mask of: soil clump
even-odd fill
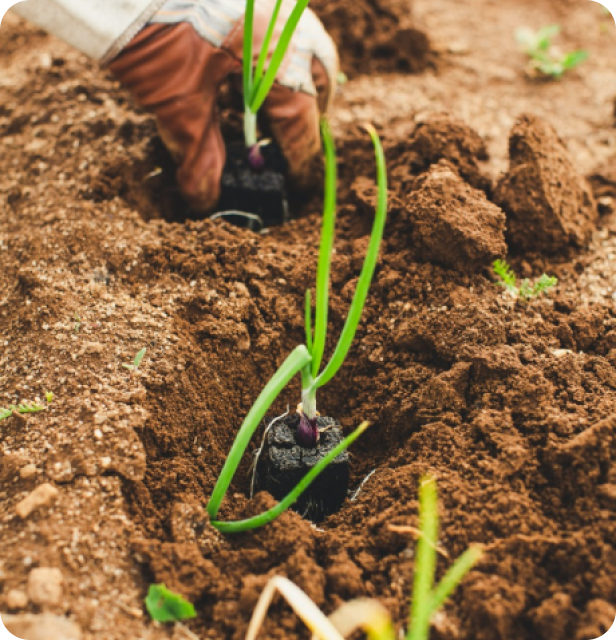
[[[573,161],[564,144],[551,125],[542,119],[531,115],[523,115],[511,131],[509,142],[510,165],[508,173],[500,179],[494,193],[494,200],[507,214],[507,237],[510,244],[519,250],[534,250],[550,253],[557,253],[571,247],[583,247],[587,245],[594,229],[598,214],[590,186],[574,167]]]

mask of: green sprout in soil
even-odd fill
[[[525,52],[530,58],[527,71],[531,77],[538,74],[558,79],[567,71],[572,69],[587,59],[589,55],[586,50],[576,50],[564,54],[552,45],[552,39],[560,33],[560,25],[548,25],[535,32],[525,27],[519,28],[516,32],[516,39],[522,46]]]
[[[160,622],[175,622],[196,617],[196,613],[193,605],[181,596],[166,588],[165,584],[152,584],[149,588],[148,594],[144,601],[147,609],[153,620]]]
[[[247,0],[246,5],[244,25],[243,60],[244,129],[245,139],[250,166],[256,170],[263,168],[264,161],[260,148],[267,141],[257,142],[257,114],[273,85],[294,33],[309,0],[298,0],[285,24],[266,69],[265,68],[268,57],[270,46],[282,4],[282,0],[277,0],[258,56],[256,68],[253,69],[253,27],[255,0]]]
[[[54,396],[53,392],[49,391],[48,390],[45,394],[45,398],[48,404],[52,403],[54,399],[55,396]]]
[[[139,351],[136,355],[132,364],[122,364],[123,367],[132,371],[136,371],[139,367],[146,352],[146,348],[145,347]]]
[[[408,627],[406,636],[398,636],[395,632],[391,617],[381,604],[372,599],[358,599],[344,604],[328,618],[318,608],[303,591],[288,579],[278,576],[273,577],[266,586],[257,603],[246,636],[246,640],[255,640],[276,591],[280,592],[313,634],[313,638],[324,640],[342,640],[361,628],[371,640],[394,640],[398,637],[404,637],[408,640],[428,640],[431,620],[466,575],[482,556],[483,551],[479,545],[470,546],[453,564],[438,584],[433,585],[437,561],[438,521],[438,501],[436,481],[432,478],[425,478],[420,482],[419,495],[420,526],[415,557],[415,574]]]
[[[14,413],[23,414],[34,413],[46,410],[46,407],[39,405],[35,403],[25,403],[23,404],[15,405],[11,405],[7,408],[0,408],[0,420],[2,420],[12,416]]]
[[[314,335],[311,326],[311,298],[309,290],[306,295],[305,315],[306,323],[306,343],[295,348],[266,385],[250,410],[239,430],[208,503],[207,510],[213,525],[224,533],[238,532],[262,526],[270,522],[292,505],[309,485],[340,453],[351,445],[368,426],[366,421],[315,465],[283,500],[270,510],[248,520],[228,523],[216,521],[221,504],[251,438],[273,402],[296,374],[301,373],[302,387],[302,399],[299,428],[296,436],[298,444],[305,447],[316,447],[318,442],[316,392],[336,374],[346,359],[360,320],[375,269],[387,214],[387,175],[382,145],[373,127],[367,127],[375,150],[378,191],[376,212],[367,252],[348,315],[336,347],[328,364],[321,370],[327,332],[328,302],[331,257],[336,213],[336,160],[333,139],[327,122],[323,119],[322,130],[325,153],[325,191],[321,238],[317,270],[315,324]]]
[[[537,297],[553,288],[558,282],[557,278],[543,274],[533,285],[528,279],[524,279],[518,287],[517,282],[517,278],[512,268],[508,265],[506,261],[498,259],[493,263],[493,270],[499,280],[496,284],[503,287],[517,298],[525,302]]]

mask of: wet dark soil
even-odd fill
[[[240,142],[228,146],[226,163],[221,182],[221,194],[216,210],[215,219],[221,217],[235,225],[257,232],[270,227],[287,223],[290,218],[285,177],[286,163],[278,147],[272,144],[267,144],[261,147],[262,167],[255,169],[249,164],[247,148]]]
[[[286,497],[305,475],[333,450],[343,439],[342,429],[334,419],[326,417],[318,417],[317,421],[320,437],[315,447],[305,447],[298,443],[297,432],[300,421],[299,414],[295,413],[273,423],[267,431],[262,451],[259,456],[260,463],[257,468],[257,489],[266,491],[279,501]],[[339,511],[347,497],[349,477],[349,455],[347,450],[339,454],[302,495],[292,507],[303,517],[315,523],[322,522],[326,517]]]
[[[351,597],[376,597],[389,609],[399,629],[405,626],[413,576],[415,539],[391,526],[417,527],[417,485],[422,474],[433,473],[439,483],[442,549],[453,559],[472,543],[485,544],[486,554],[433,623],[432,637],[441,640],[586,640],[602,635],[614,619],[616,596],[616,307],[616,223],[609,189],[616,139],[612,116],[616,31],[595,3],[538,1],[496,5],[487,0],[414,2],[413,20],[427,30],[434,62],[421,68],[399,64],[399,49],[375,55],[406,28],[407,3],[315,3],[343,47],[342,58],[351,76],[331,116],[339,153],[339,212],[332,272],[329,355],[344,323],[366,250],[375,202],[373,151],[359,124],[374,120],[384,138],[390,175],[390,212],[375,278],[355,343],[341,373],[319,392],[319,412],[338,417],[345,434],[365,419],[374,423],[349,453],[351,499],[316,528],[292,510],[262,530],[225,538],[211,530],[203,510],[241,421],[270,376],[303,337],[303,293],[314,284],[320,222],[320,193],[304,200],[291,223],[262,236],[220,221],[179,221],[167,215],[176,199],[173,166],[157,136],[154,122],[110,76],[80,54],[7,15],[0,30],[0,406],[55,397],[43,413],[0,421],[0,612],[68,617],[85,639],[242,638],[259,593],[272,575],[287,575],[327,612]],[[589,47],[590,61],[561,82],[537,84],[526,79],[511,30],[530,21],[532,27],[561,22],[564,47]],[[163,582],[195,603],[199,617],[184,627],[157,626],[146,615],[142,601],[152,580]],[[275,504],[266,491],[249,500],[251,457],[262,439],[258,433],[221,508],[222,519],[248,518]],[[557,275],[557,289],[526,304],[515,300],[495,284],[490,262],[506,255],[520,278]],[[301,639],[308,634],[286,606],[274,605],[262,637]],[[62,576],[60,596],[40,603],[29,588],[36,568],[58,568]],[[58,489],[48,503],[22,520],[16,504],[45,482]],[[297,379],[271,408],[275,416],[301,400]],[[351,26],[358,12],[374,34],[360,40]],[[124,368],[144,346],[147,353],[136,372]]]

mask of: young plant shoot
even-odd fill
[[[283,0],[277,0],[258,56],[256,68],[253,69],[253,29],[255,0],[247,0],[244,23],[243,60],[244,129],[245,141],[248,152],[248,158],[251,168],[258,172],[264,165],[264,159],[261,153],[262,144],[257,139],[257,114],[275,81],[281,65],[302,15],[308,4],[309,0],[298,0],[283,28],[281,35],[275,47],[266,69],[266,65],[271,43]]]
[[[7,408],[0,407],[0,420],[2,420],[10,417],[14,414],[25,414],[41,412],[46,410],[46,407],[39,405],[36,403],[25,403],[17,405],[11,405]]]
[[[553,276],[549,276],[544,273],[533,285],[528,279],[524,279],[518,287],[516,274],[507,262],[498,258],[493,265],[493,270],[498,279],[496,284],[504,288],[515,297],[525,302],[537,297],[553,288],[558,282],[557,278]]]
[[[560,25],[548,25],[535,32],[525,27],[519,28],[516,32],[516,39],[522,46],[529,59],[527,70],[528,75],[535,76],[539,74],[548,77],[559,79],[565,72],[574,68],[586,60],[590,54],[585,50],[575,50],[564,54],[552,45],[552,39],[560,33]]]
[[[165,583],[159,584],[151,584],[148,591],[148,594],[144,601],[147,609],[152,619],[158,622],[175,622],[187,619],[195,618],[196,614],[194,606],[180,595],[166,588]]]
[[[306,293],[306,344],[295,348],[264,388],[242,424],[208,503],[207,510],[214,526],[224,532],[236,532],[259,527],[271,521],[293,504],[316,477],[369,426],[365,422],[335,447],[308,472],[291,492],[273,508],[263,514],[242,522],[226,523],[216,521],[220,506],[243,455],[253,434],[273,402],[294,376],[301,372],[302,386],[302,401],[296,442],[302,447],[315,447],[318,442],[316,391],[336,374],[344,362],[354,338],[375,269],[387,214],[387,177],[383,149],[376,131],[370,126],[366,127],[374,145],[377,169],[378,198],[375,217],[368,249],[351,306],[338,343],[330,360],[321,371],[327,332],[329,278],[335,221],[336,195],[336,161],[333,139],[327,122],[323,119],[322,130],[325,153],[325,192],[323,221],[317,275],[315,324],[314,335],[311,326],[311,295]]]
[[[421,480],[419,491],[420,526],[415,557],[415,577],[406,640],[429,640],[430,621],[468,572],[481,559],[482,549],[478,546],[471,546],[457,559],[438,584],[434,587],[434,578],[437,556],[438,528],[438,500],[436,482],[431,477]],[[371,640],[393,640],[397,637],[405,637],[396,634],[390,615],[378,601],[364,598],[345,603],[327,618],[302,590],[286,578],[275,576],[268,582],[257,603],[246,636],[246,640],[256,640],[274,595],[277,590],[311,631],[314,638],[321,640],[343,640],[361,628]]]
[[[329,284],[336,211],[336,168],[334,144],[327,122],[323,121],[322,132],[325,151],[325,197],[320,250],[317,271],[314,334],[311,325],[311,299],[310,290],[306,291],[305,306],[306,338],[307,347],[312,357],[311,362],[302,368],[302,397],[301,418],[297,436],[298,443],[305,447],[314,447],[320,437],[316,426],[317,410],[316,396],[317,390],[331,380],[343,364],[355,336],[375,269],[384,228],[387,208],[387,193],[385,160],[375,129],[367,127],[376,149],[376,159],[379,184],[377,210],[367,253],[347,318],[337,345],[331,359],[321,372],[321,366],[327,335]]]

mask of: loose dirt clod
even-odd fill
[[[489,194],[492,187],[492,180],[482,172],[478,162],[488,160],[488,154],[485,142],[476,131],[464,122],[446,113],[428,115],[417,125],[408,140],[394,145],[387,155],[391,158],[391,173],[401,179],[405,189],[413,189],[415,185],[407,176],[415,176],[425,172],[442,158],[448,161],[462,178],[472,186]]]
[[[361,73],[380,71],[402,71],[419,72],[426,68],[433,60],[428,34],[413,18],[409,2],[393,2],[389,0],[368,0],[364,2],[355,2],[351,0],[343,0],[333,3],[328,0],[313,0],[311,6],[324,23],[339,48],[342,69],[346,72]]]
[[[447,161],[441,160],[416,182],[416,190],[412,192],[406,204],[412,228],[411,240],[421,258],[464,271],[479,269],[489,264],[496,258],[505,254],[507,250],[504,237],[505,217],[502,211],[488,200],[483,192],[473,188],[463,181]]]
[[[63,575],[60,569],[56,568],[39,567],[32,570],[28,577],[28,597],[34,603],[43,607],[53,607],[59,605],[62,599],[63,591]]]
[[[7,608],[10,610],[17,610],[24,609],[28,604],[28,597],[27,593],[22,590],[18,589],[11,589],[6,595],[5,603]]]
[[[15,507],[15,511],[22,519],[27,517],[34,511],[40,508],[49,506],[56,500],[59,494],[58,489],[49,483],[46,483],[41,485],[34,490]]]
[[[29,614],[7,615],[2,615],[2,621],[8,631],[19,638],[27,638],[27,640],[81,640],[82,636],[81,628],[74,622],[62,616],[55,615],[48,613],[41,614]]]
[[[507,216],[507,240],[518,249],[542,251],[553,254],[571,247],[583,247],[587,245],[594,229],[598,214],[590,186],[575,168],[573,161],[566,147],[552,126],[541,118],[531,115],[522,115],[512,129],[509,141],[510,167],[508,173],[500,179],[494,193],[494,202],[504,210]]]

